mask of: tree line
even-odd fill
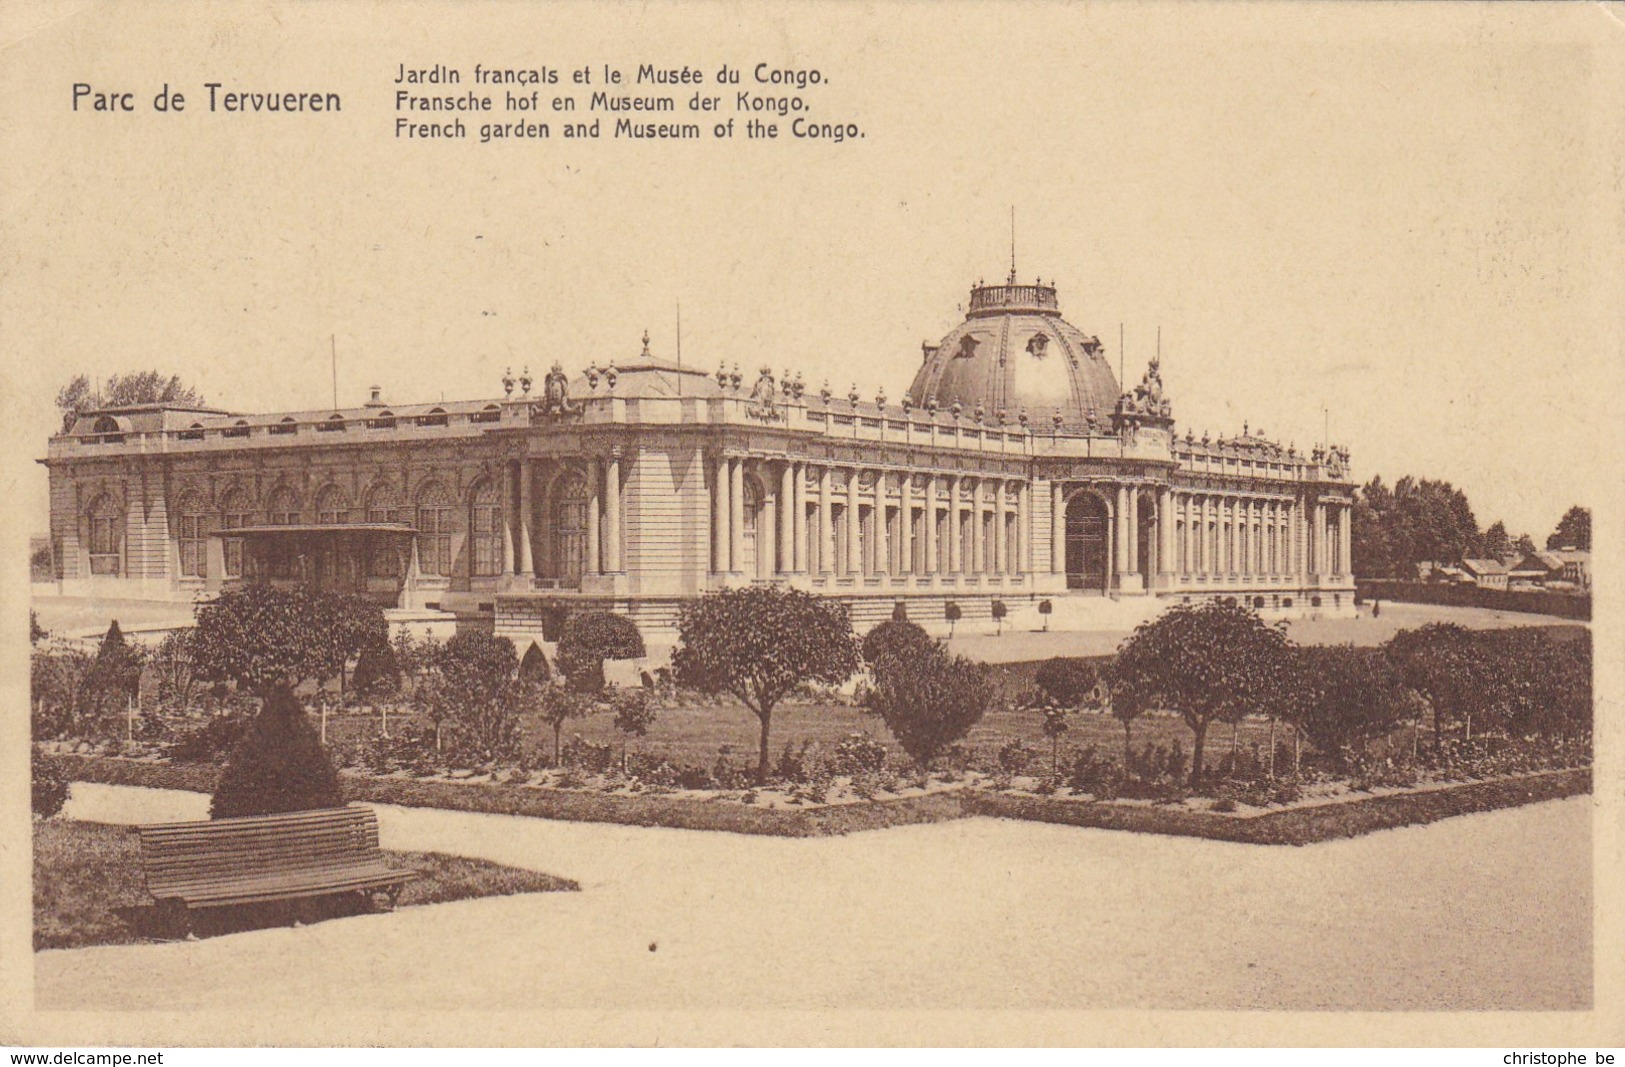
[[[1512,563],[1538,550],[1534,538],[1525,532],[1514,538],[1500,520],[1481,530],[1466,494],[1447,481],[1404,476],[1390,487],[1377,475],[1358,490],[1353,513],[1352,546],[1354,574],[1363,578],[1411,579],[1417,577],[1420,563],[1453,564],[1469,558],[1488,558]],[[1545,548],[1590,548],[1590,509],[1577,505],[1570,507],[1545,541]]]

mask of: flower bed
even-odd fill
[[[973,774],[953,782],[936,781],[902,795],[866,798],[852,794],[850,780],[835,780],[824,802],[762,803],[765,791],[597,792],[477,778],[416,778],[346,773],[344,780],[349,799],[387,804],[565,820],[796,837],[821,836],[978,816],[987,816],[1262,844],[1303,844],[1590,792],[1591,769],[1585,767],[1520,774],[1468,783],[1436,781],[1412,788],[1384,787],[1370,795],[1315,785],[1290,805],[1225,813],[1212,810],[1214,801],[1172,795],[1165,801],[1138,799],[1097,800],[1088,796],[1042,795],[990,788],[992,780]],[[210,792],[216,773],[213,767],[59,753],[38,757],[53,762],[69,780]]]
[[[1433,822],[1443,818],[1590,793],[1592,782],[1591,768],[1573,768],[1463,784],[1441,784],[1357,798],[1339,797],[1239,817],[1182,806],[1126,801],[1104,802],[1081,799],[973,791],[962,798],[967,814],[1258,844],[1302,845],[1403,826]]]

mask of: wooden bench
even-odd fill
[[[138,826],[143,871],[149,893],[190,932],[188,910],[303,899],[355,892],[367,897],[382,893],[392,910],[402,886],[417,877],[417,872],[388,868],[379,850],[376,812],[367,807],[353,806],[278,814]]]

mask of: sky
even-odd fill
[[[1055,282],[1066,318],[1102,339],[1132,385],[1161,340],[1164,381],[1180,431],[1239,433],[1245,424],[1305,450],[1326,436],[1350,448],[1356,478],[1443,477],[1467,491],[1479,520],[1544,539],[1564,510],[1611,487],[1620,396],[1617,144],[1603,103],[1619,65],[1588,6],[1532,15],[1522,8],[1073,5],[444,6],[53,7],[14,15],[0,95],[6,97],[0,326],[5,418],[18,444],[6,469],[8,498],[30,531],[46,529],[44,442],[57,421],[52,396],[71,377],[157,367],[194,383],[212,403],[237,411],[307,409],[331,404],[333,350],[341,405],[358,405],[374,383],[394,402],[498,396],[504,368],[582,367],[636,354],[646,329],[655,355],[675,356],[678,305],[684,363],[802,370],[810,386],[901,396],[930,342],[954,327],[972,284],[1009,271],[1012,207],[1019,276]],[[404,142],[393,135],[397,67],[455,64],[468,76],[475,64],[564,70],[544,96],[578,93],[567,73],[581,66],[722,66],[779,68],[818,69],[827,83],[805,92],[812,120],[857,122],[865,136],[843,142],[565,142]],[[339,115],[230,115],[206,112],[206,81],[252,89],[318,89],[342,94]],[[72,111],[74,81],[142,91],[130,116]],[[186,115],[154,114],[149,99],[166,82],[189,97]]]

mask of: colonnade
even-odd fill
[[[1176,573],[1199,580],[1246,579],[1259,577],[1306,578],[1310,576],[1348,576],[1351,553],[1351,506],[1316,500],[1307,507],[1296,497],[1223,493],[1192,493],[1176,492],[1175,523],[1172,541],[1177,553]]]
[[[572,576],[578,565],[585,575],[616,574],[624,571],[625,522],[623,513],[624,459],[621,448],[613,446],[605,454],[588,456],[583,464],[570,464],[563,470],[585,469],[585,485],[570,487],[583,513],[582,550],[580,560],[553,559],[557,552],[552,479],[561,472],[555,464],[530,458],[504,463],[502,483],[502,576],[533,576],[548,571]],[[544,536],[539,543],[535,536],[538,521]],[[542,475],[543,484],[538,492],[538,474]]]
[[[801,576],[877,580],[884,577],[922,579],[944,576],[1013,576],[1030,571],[1031,495],[1026,480],[997,476],[971,476],[722,454],[711,461],[711,573],[761,579]]]

